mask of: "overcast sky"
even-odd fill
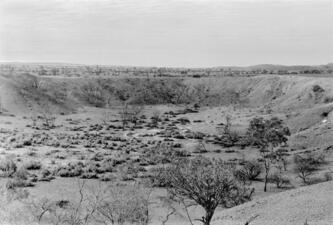
[[[325,64],[333,61],[333,0],[293,0],[289,1],[283,0],[254,0],[250,1],[228,0],[91,0],[0,0],[0,61],[49,62],[58,62],[98,64],[151,66],[185,66],[192,67],[234,65],[249,65],[266,63],[275,64]]]

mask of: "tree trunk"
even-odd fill
[[[270,167],[269,162],[265,162],[265,173],[264,188],[264,192],[268,191],[267,190],[267,185],[268,181],[269,171]]]
[[[267,172],[265,176],[264,187],[264,192],[268,191],[267,190],[267,184],[268,176]]]
[[[214,214],[215,209],[206,209],[206,214],[204,218],[203,216],[203,221],[202,221],[204,225],[210,225],[211,220]]]

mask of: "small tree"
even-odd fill
[[[277,167],[280,170],[278,171],[282,171],[282,169],[285,171],[287,171],[287,167],[289,162],[288,161],[288,150],[283,148],[278,148],[280,149],[276,150],[276,159],[278,164]]]
[[[303,157],[300,155],[295,155],[294,159],[295,165],[295,171],[300,179],[302,180],[304,184],[309,184],[310,179],[310,175],[311,177],[317,169],[318,167],[316,163],[314,163],[313,159],[310,157]]]
[[[188,200],[199,205],[205,210],[205,214],[201,219],[197,219],[205,225],[209,225],[216,209],[219,206],[226,208],[232,207],[250,200],[254,190],[250,191],[247,187],[237,180],[233,173],[234,168],[231,166],[219,160],[212,160],[202,157],[198,157],[193,159],[187,159],[181,160],[171,166],[166,168],[159,173],[156,179],[161,179],[164,183],[168,184],[167,189],[170,194],[176,199],[181,199],[185,206],[184,200]]]
[[[235,145],[235,143],[239,141],[240,137],[238,133],[237,132],[232,130],[232,118],[230,115],[226,115],[225,120],[225,124],[217,128],[218,134],[219,134],[217,138],[216,138],[218,142],[222,145],[226,147],[229,147]]]
[[[260,151],[261,161],[263,163],[265,174],[264,183],[264,191],[267,192],[267,185],[270,171],[272,163],[275,163],[277,158],[274,149],[278,146],[282,144],[287,142],[288,138],[286,137],[290,135],[289,129],[280,118],[274,117],[270,119],[266,119],[259,117],[251,120],[248,130],[248,134],[251,140],[252,144],[258,147]]]
[[[55,128],[56,117],[55,108],[56,107],[53,107],[51,103],[45,100],[46,101],[38,101],[36,106],[32,111],[32,116],[30,117],[32,122],[32,127],[38,129],[50,129]]]
[[[125,102],[120,111],[120,115],[122,123],[123,129],[125,129],[130,122],[133,123],[136,127],[139,117],[143,110],[143,106],[141,105],[130,105],[126,103]]]
[[[144,107],[141,105],[132,105],[131,107],[131,111],[130,109],[131,113],[130,120],[134,125],[135,127],[137,124],[139,119],[139,115],[140,116],[142,112]]]

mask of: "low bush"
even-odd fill
[[[99,168],[98,167],[98,172],[101,173],[110,172],[114,172],[115,162],[114,160],[110,159],[106,159],[102,161]]]
[[[141,155],[140,160],[140,162],[145,163],[152,165],[160,164],[166,164],[174,161],[178,159],[183,158],[190,156],[190,153],[189,153],[185,150],[179,148],[175,148],[169,144],[169,146],[168,143],[160,143],[145,150],[143,155]]]
[[[271,183],[275,183],[277,188],[282,188],[288,185],[290,185],[290,181],[288,177],[280,173],[276,173],[272,174],[269,178],[269,180]]]
[[[113,174],[109,173],[104,173],[106,174],[103,174],[99,176],[99,180],[104,181],[114,181],[118,178]]]
[[[325,91],[322,87],[318,85],[314,85],[312,88],[313,92],[324,92]]]
[[[25,167],[21,167],[14,173],[13,177],[23,180],[27,180],[29,176],[29,173]]]
[[[26,162],[24,165],[24,168],[28,170],[37,170],[41,169],[42,165],[41,162],[35,161],[28,161],[30,162]]]
[[[80,178],[85,179],[97,179],[98,177],[98,175],[96,173],[92,172],[83,172],[80,177]]]
[[[151,174],[150,179],[153,186],[154,187],[161,187],[165,188],[166,187],[170,187],[170,183],[163,175],[164,172],[165,174],[165,167],[155,167],[151,169],[150,169],[149,173]]]
[[[56,169],[55,173],[57,176],[64,177],[75,177],[79,176],[84,172],[83,169],[84,166],[82,162],[78,162],[76,163],[69,163],[68,165],[64,166],[62,166]]]
[[[30,187],[34,186],[33,183],[32,183],[29,181],[17,178],[13,178],[15,179],[11,179],[7,181],[6,186],[7,189],[13,189],[26,187]]]
[[[247,179],[251,181],[256,180],[261,173],[263,168],[262,167],[261,163],[256,160],[250,160],[252,161],[247,161],[243,162],[244,164],[240,169],[244,175],[245,175]]]
[[[44,178],[52,175],[51,171],[47,169],[43,169],[41,172],[42,177]]]
[[[0,171],[2,172],[1,175],[2,176],[6,177],[10,177],[15,173],[17,169],[17,165],[15,163],[12,159],[5,158],[0,161]]]

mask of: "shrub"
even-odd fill
[[[96,173],[92,172],[83,172],[80,177],[84,179],[97,179],[98,177]]]
[[[233,174],[234,174],[235,178],[244,185],[248,184],[249,179],[248,178],[246,174],[245,174],[243,170],[239,169],[236,169]]]
[[[101,153],[95,153],[90,159],[90,160],[95,161],[102,161],[104,159],[104,155]]]
[[[163,176],[166,168],[162,167],[153,167],[149,172],[151,173],[151,177],[150,177],[153,187],[171,187],[171,185],[167,177]]]
[[[41,173],[43,178],[47,177],[52,175],[51,171],[47,169],[43,169]]]
[[[172,147],[174,146],[169,145],[166,143],[160,143],[150,148],[145,150],[143,154],[140,157],[140,161],[145,162],[152,165],[160,164],[166,164],[174,161],[180,158],[186,157],[191,155],[185,150],[177,148]]]
[[[37,170],[41,169],[42,165],[41,162],[35,161],[28,161],[30,162],[26,162],[24,165],[24,168],[28,170]]]
[[[61,167],[58,168],[55,172],[56,175],[63,177],[73,177],[80,176],[83,172],[83,164],[82,162],[78,162],[76,163],[69,163],[68,165]]]
[[[30,187],[35,186],[32,183],[26,180],[25,180],[18,178],[13,178],[15,179],[11,179],[7,181],[6,186],[7,189],[13,189],[25,187]]]
[[[240,169],[244,175],[245,175],[247,179],[252,181],[257,179],[257,177],[261,174],[262,170],[262,166],[261,163],[256,160],[251,160],[253,161],[245,161],[245,162],[241,169]]]
[[[108,173],[107,174],[103,174],[99,176],[99,179],[102,181],[113,181],[117,179],[117,177],[115,175]]]
[[[315,93],[320,92],[324,92],[325,91],[322,87],[318,85],[314,85],[312,88],[313,92],[317,92]]]
[[[53,173],[49,170],[47,169],[43,169],[41,172],[41,174],[38,180],[39,181],[50,181],[55,178],[53,175]]]
[[[0,161],[0,169],[2,173],[1,175],[5,177],[10,177],[16,172],[17,168],[17,167],[14,161],[10,159],[6,158]]]
[[[98,168],[98,172],[102,173],[107,172],[114,172],[114,169],[115,161],[111,159],[107,159],[103,160],[101,164],[99,170]]]
[[[22,167],[18,169],[13,176],[16,178],[24,180],[27,180],[28,179],[29,173],[26,169],[27,168]]]
[[[132,164],[128,164],[120,167],[118,169],[119,174],[122,181],[128,181],[133,180],[138,177],[139,168]]]
[[[272,174],[269,178],[269,180],[273,183],[275,183],[277,188],[281,188],[287,185],[290,185],[290,181],[288,177],[285,176],[280,173],[276,173]]]

